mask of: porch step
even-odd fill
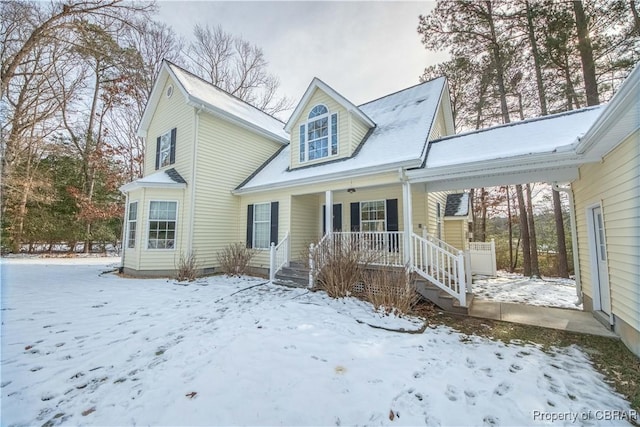
[[[444,311],[457,314],[469,315],[469,307],[471,307],[473,300],[473,294],[468,292],[467,292],[466,297],[467,307],[461,306],[458,300],[442,290],[438,287],[423,279],[417,279],[415,282],[417,292],[426,299],[432,302]]]
[[[286,286],[303,287],[307,287],[308,283],[309,269],[300,263],[291,262],[289,267],[284,267],[276,273],[274,283]]]

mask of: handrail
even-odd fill
[[[458,250],[447,244],[441,245],[439,239],[434,238],[436,242],[412,233],[412,247],[413,271],[426,279],[441,289],[459,300],[461,306],[466,306],[466,289],[465,258],[463,252]],[[455,249],[455,252],[444,249],[447,247]]]
[[[451,253],[455,253],[457,254],[460,250],[461,249],[455,247],[436,237],[429,234],[428,233],[424,238],[434,244],[439,245],[437,246]]]
[[[270,276],[270,280],[274,280],[277,272],[289,262],[289,233],[287,232],[284,238],[276,245],[272,241],[270,248],[270,266],[269,270]]]

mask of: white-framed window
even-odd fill
[[[148,249],[174,249],[175,247],[177,224],[177,202],[173,201],[150,201],[148,227],[149,231],[148,236]]]
[[[252,247],[258,249],[265,249],[269,248],[270,244],[271,211],[271,203],[254,204],[253,229],[253,243]]]
[[[160,136],[159,159],[159,167],[167,166],[171,164],[170,156],[171,150],[171,131],[169,131]]]
[[[137,212],[138,202],[137,201],[133,202],[130,202],[128,207],[127,222],[127,248],[135,248],[136,242],[137,216]]]
[[[385,200],[376,200],[374,201],[368,201],[360,202],[360,230],[364,232],[371,231],[386,231],[386,205]]]
[[[338,155],[338,113],[330,113],[326,106],[320,104],[313,107],[309,113],[307,122],[300,125],[300,154],[299,158],[300,162],[310,161],[327,157]]]

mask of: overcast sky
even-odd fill
[[[194,24],[220,25],[228,32],[238,35],[262,48],[269,63],[269,70],[281,79],[281,93],[298,101],[313,78],[317,76],[355,104],[360,104],[416,84],[425,67],[443,60],[443,55],[425,51],[420,41],[420,37],[416,30],[419,14],[427,14],[436,4],[430,1],[412,2],[339,2],[335,1],[319,2],[288,1],[283,2],[160,1],[160,19],[172,26],[177,33],[190,40]]]

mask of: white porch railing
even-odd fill
[[[373,265],[382,265],[398,267],[404,266],[404,257],[403,232],[397,231],[387,231],[385,232],[337,232],[331,233],[331,242],[335,245],[341,245],[344,247],[350,247],[361,253],[362,259]]]
[[[270,258],[269,279],[273,281],[277,272],[283,267],[289,263],[289,245],[290,241],[288,232],[278,245],[275,245],[272,241],[270,248]]]
[[[415,272],[454,297],[459,300],[461,306],[466,306],[467,283],[471,282],[467,275],[469,269],[466,265],[464,253],[456,248],[437,238],[430,236],[422,237],[414,233],[410,234],[409,251],[410,257],[405,257],[404,232],[397,232],[335,232],[325,235],[316,245],[311,244],[309,250],[309,287],[313,287],[317,271],[321,269],[326,255],[339,248],[349,248],[360,252],[363,262],[373,265],[382,265],[396,267],[405,267],[406,260],[410,259],[408,266],[410,270]]]
[[[466,306],[466,289],[465,258],[463,252],[434,237],[428,238],[424,238],[412,232],[411,240],[413,271],[426,279],[446,292],[459,300],[461,306]]]

